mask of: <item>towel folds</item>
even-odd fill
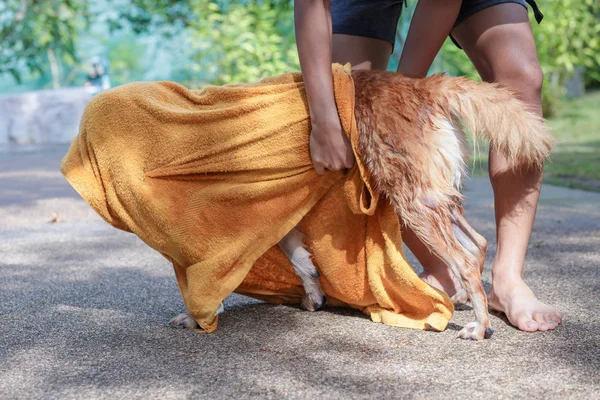
[[[216,310],[225,297],[233,291],[275,303],[299,303],[304,293],[301,283],[276,243],[299,223],[320,275],[329,304],[348,306],[362,310],[375,321],[402,327],[444,330],[454,310],[448,297],[420,280],[404,258],[398,220],[390,204],[370,188],[367,172],[359,161],[349,172],[333,172],[320,176],[313,170],[309,150],[310,121],[301,73],[290,73],[249,84],[211,86],[201,91],[189,90],[173,82],[135,83],[121,86],[99,94],[88,104],[77,136],[63,162],[61,170],[73,187],[110,225],[134,233],[172,262],[185,306],[205,331],[213,332],[217,325]],[[357,152],[357,130],[354,115],[354,87],[349,66],[333,65],[335,98],[343,127]]]

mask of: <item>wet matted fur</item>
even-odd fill
[[[459,333],[460,337],[468,339],[482,339],[492,334],[485,293],[480,278],[487,245],[485,239],[469,226],[463,215],[461,187],[466,173],[465,127],[478,138],[484,138],[506,157],[512,168],[541,168],[552,148],[552,136],[548,133],[542,118],[531,112],[511,92],[496,85],[440,75],[422,79],[408,78],[396,73],[376,71],[353,71],[356,95],[355,114],[358,127],[360,156],[368,171],[372,186],[391,202],[403,224],[412,229],[431,252],[440,258],[461,281],[464,289],[473,306],[476,321],[469,324]]]

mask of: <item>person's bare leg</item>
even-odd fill
[[[419,276],[424,281],[430,285],[443,291],[452,297],[462,288],[460,280],[451,272],[446,264],[431,252],[415,234],[413,231],[406,227],[402,229],[402,240],[419,261],[424,270]],[[460,303],[466,302],[462,297]]]
[[[350,62],[353,69],[386,70],[392,51],[392,46],[389,42],[379,39],[343,34],[332,34],[332,62],[343,64]]]
[[[540,302],[523,280],[523,271],[526,252],[534,221],[542,179],[542,171],[533,169],[514,171],[510,170],[504,157],[493,149],[490,153],[489,171],[494,193],[497,241],[497,251],[492,270],[492,287],[488,295],[488,303],[493,309],[504,312],[511,323],[523,331],[530,331],[554,329],[562,320],[562,316],[555,308]],[[484,9],[466,20],[453,30],[453,35],[464,49],[485,81],[495,81],[510,89],[535,112],[541,115],[541,88],[543,77],[538,61],[530,23],[524,7],[514,3],[504,3]]]
[[[402,51],[397,71],[411,77],[422,78],[426,76],[437,54],[454,26],[462,4],[462,0],[420,0],[417,4]]]

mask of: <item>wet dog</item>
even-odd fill
[[[392,204],[403,225],[411,229],[434,255],[441,259],[462,282],[463,290],[452,299],[456,302],[471,300],[476,320],[466,325],[459,333],[460,338],[480,340],[493,334],[488,312],[486,296],[480,279],[487,245],[486,240],[468,224],[463,214],[461,187],[467,171],[466,129],[477,138],[484,138],[506,157],[512,169],[541,168],[552,148],[552,137],[547,131],[542,119],[530,111],[508,91],[493,84],[475,82],[467,79],[438,75],[423,79],[412,79],[396,73],[377,71],[354,71],[352,75],[355,83],[355,116],[358,128],[360,156],[369,173],[372,186]],[[301,306],[312,312],[325,305],[325,296],[319,282],[319,274],[302,242],[302,233],[295,228],[278,243],[302,281],[306,294]],[[197,323],[186,313],[173,318],[173,325],[193,328]]]

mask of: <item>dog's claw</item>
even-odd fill
[[[481,324],[477,322],[471,322],[466,325],[458,334],[459,338],[473,340],[482,340],[485,338],[490,338],[494,331],[492,327],[486,328]]]

